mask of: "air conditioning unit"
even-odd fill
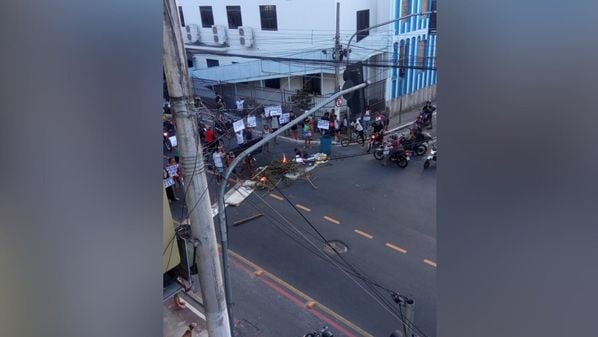
[[[226,29],[224,26],[220,26],[214,25],[213,27],[212,25],[213,39],[214,43],[221,45],[225,44],[227,41]]]
[[[184,43],[188,44],[192,43],[196,43],[200,41],[200,29],[198,25],[196,24],[188,24],[183,29],[183,35]]]
[[[254,33],[252,27],[240,26],[238,28],[240,43],[241,45],[246,47],[247,48],[252,47],[254,44]]]

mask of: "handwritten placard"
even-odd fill
[[[317,128],[322,129],[324,129],[328,130],[329,128],[329,121],[327,120],[319,120],[317,126]]]
[[[242,119],[235,121],[233,124],[233,128],[235,132],[237,132],[241,131],[245,129],[244,121]]]
[[[265,110],[266,116],[278,116],[282,115],[282,108],[279,104],[278,106],[275,106],[265,107]]]
[[[279,123],[282,124],[287,124],[290,120],[290,113],[283,113],[279,118]]]
[[[173,136],[169,137],[169,140],[171,144],[171,146],[176,147],[178,143],[177,144],[177,140],[176,136]]]
[[[250,127],[256,127],[257,125],[257,121],[255,116],[251,115],[247,117],[247,126]]]
[[[178,168],[179,166],[178,164],[174,164],[174,165],[167,166],[166,169],[170,176],[171,177],[173,177],[177,175]]]

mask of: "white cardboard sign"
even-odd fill
[[[287,124],[290,120],[290,113],[283,113],[279,118],[279,123],[282,124]]]
[[[244,121],[241,119],[236,121],[233,124],[234,131],[237,132],[241,131],[245,129]]]
[[[317,128],[321,129],[325,129],[328,130],[329,128],[329,124],[330,122],[326,120],[319,120],[317,126]]]
[[[177,140],[176,136],[173,136],[169,137],[169,140],[171,144],[171,146],[176,147],[178,143],[177,144]]]
[[[266,116],[278,116],[282,115],[282,110],[281,106],[269,106],[271,107],[266,107],[265,110]]]
[[[257,121],[255,116],[250,115],[250,116],[247,117],[247,126],[250,127],[256,127],[257,125]]]

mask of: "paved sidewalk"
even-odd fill
[[[372,335],[339,315],[281,279],[237,254],[231,250],[230,254],[231,260],[230,271],[234,304],[233,310],[235,329],[235,337],[277,337],[281,336],[298,337],[302,336],[306,333],[328,326],[335,337],[373,337]],[[163,337],[182,337],[190,323],[196,323],[197,327],[193,331],[192,336],[207,337],[206,325],[204,311],[200,305],[194,304],[187,294],[181,297],[188,303],[186,308],[178,307],[173,298],[163,303]],[[201,291],[193,295],[201,301]]]

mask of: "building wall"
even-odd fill
[[[430,70],[406,69],[404,78],[399,77],[399,68],[393,68],[390,72],[389,80],[386,89],[386,95],[388,104],[391,108],[396,110],[399,104],[404,110],[429,100],[435,99],[437,74],[437,70]],[[428,35],[429,16],[414,16],[405,20],[400,21],[394,24],[394,43],[390,46],[387,52],[388,57],[393,59],[394,63],[398,63],[400,46],[405,45],[407,49],[407,65],[416,65],[416,61],[420,56],[418,47],[419,41],[426,41],[426,46],[424,54],[428,66],[435,65],[436,49],[436,34]],[[401,11],[403,1],[410,1],[410,8],[409,13],[417,13],[430,11],[432,1],[428,1],[428,8],[422,8],[424,0],[393,0],[391,20],[405,15]]]
[[[336,0],[291,0],[283,1],[261,0],[246,0],[242,2],[225,0],[177,0],[177,4],[183,9],[184,20],[186,25],[193,24],[199,25],[201,33],[201,42],[218,50],[231,54],[240,54],[261,56],[286,53],[290,55],[307,50],[332,49],[335,30]],[[381,19],[385,21],[389,7],[388,1],[376,0],[353,0],[341,2],[340,19],[341,40],[346,41],[356,30],[356,11],[370,9],[370,25],[377,23]],[[238,30],[228,28],[226,6],[238,4],[241,8],[242,24],[253,29],[255,41],[255,45],[249,49],[240,44]],[[229,47],[217,47],[213,42],[213,34],[211,28],[202,28],[199,5],[204,6],[211,6],[214,19],[214,24],[224,26],[227,33]],[[259,5],[276,5],[277,25],[277,31],[261,30]],[[362,40],[356,45],[362,44],[367,45],[368,41]],[[309,18],[309,22],[302,21],[296,18]]]

